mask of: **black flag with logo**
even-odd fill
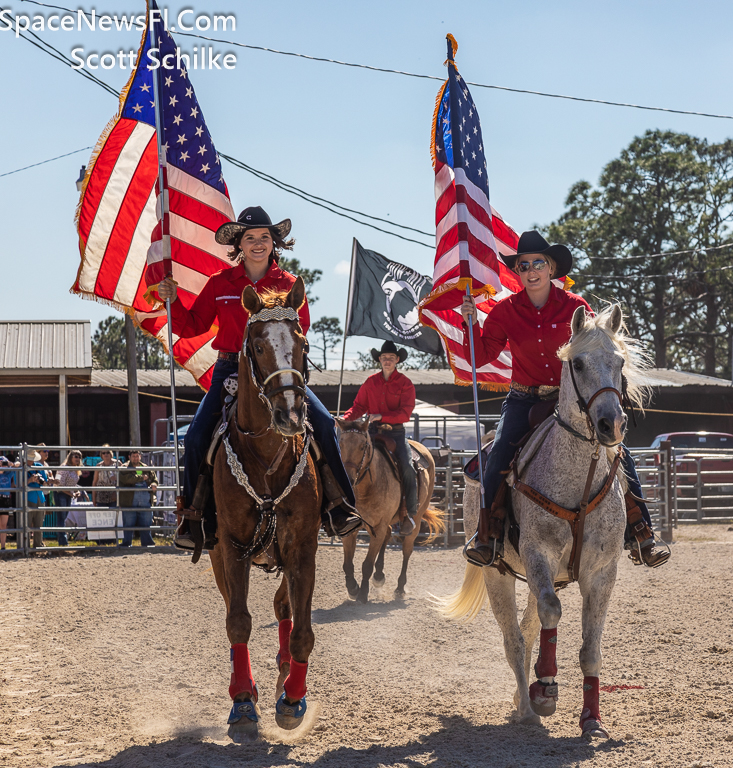
[[[438,355],[442,353],[442,344],[436,331],[419,323],[417,306],[420,300],[432,290],[432,280],[408,267],[389,260],[380,254],[364,248],[356,241],[350,286],[350,313],[346,323],[346,336],[360,336],[393,341],[398,345],[412,347],[420,351]]]

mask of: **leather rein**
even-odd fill
[[[342,434],[351,433],[361,434],[364,438],[364,447],[360,461],[358,465],[352,462],[344,462],[344,468],[355,468],[355,479],[351,486],[356,487],[366,475],[370,468],[371,462],[371,458],[373,454],[373,443],[368,434],[359,429],[352,428],[342,430]],[[370,457],[368,462],[367,459],[368,454]],[[370,451],[370,445],[372,450]]]
[[[568,565],[568,572],[571,582],[578,580],[584,532],[585,518],[602,502],[612,486],[621,460],[623,449],[619,446],[603,486],[593,499],[589,498],[600,453],[601,445],[598,441],[592,456],[579,509],[569,509],[562,507],[535,489],[518,479],[516,472],[512,489],[521,493],[538,506],[554,516],[565,520],[570,524],[573,537],[573,542]],[[596,442],[593,437],[595,431],[589,410],[596,398],[604,392],[614,392],[622,406],[627,398],[625,377],[622,377],[623,395],[614,387],[604,387],[595,392],[586,403],[578,388],[573,371],[573,360],[568,361],[579,408],[585,414],[591,437],[586,438],[568,426],[556,416],[559,425],[575,436],[591,443]]]
[[[299,370],[292,368],[278,369],[262,380],[250,345],[248,329],[251,322],[261,322],[291,320],[299,322],[298,312],[291,308],[277,306],[265,308],[249,317],[242,351],[249,364],[251,379],[261,401],[267,405],[271,419],[270,425],[258,433],[246,432],[238,427],[235,408],[224,430],[223,442],[226,450],[227,463],[234,478],[255,503],[258,518],[256,528],[251,540],[245,544],[233,539],[232,544],[242,552],[238,560],[253,558],[267,551],[276,540],[276,530],[275,517],[278,506],[300,482],[306,467],[308,453],[312,435],[310,426],[306,421],[306,435],[302,452],[286,487],[278,497],[273,500],[268,478],[278,470],[289,442],[284,438],[272,462],[268,465],[260,458],[251,441],[263,436],[274,428],[272,398],[283,391],[291,390],[306,398],[306,376]],[[230,443],[226,433],[233,424],[249,451],[264,471],[265,494],[261,497],[254,489],[241,461]],[[267,384],[278,376],[290,372],[300,383],[285,385],[266,391]],[[254,563],[267,571],[268,565]]]

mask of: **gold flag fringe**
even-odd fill
[[[438,113],[445,89],[448,83],[447,79],[440,88],[436,97],[432,124],[432,128],[430,148],[433,169],[435,169],[436,161],[435,139],[437,124]]]

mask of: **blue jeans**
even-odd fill
[[[229,376],[237,373],[239,364],[218,358],[215,365],[210,388],[201,402],[184,438],[184,461],[183,494],[187,506],[192,502],[200,468],[210,444],[213,432],[222,410],[221,397],[224,382]],[[353,491],[342,461],[336,432],[334,419],[310,389],[306,387],[306,401],[308,409],[308,417],[313,427],[314,435],[320,446],[326,461],[331,468],[348,501],[354,506],[355,501]]]
[[[152,509],[142,507],[136,510],[126,511],[122,511],[123,521],[123,528],[133,527],[148,528],[152,525],[153,519],[153,514]],[[139,530],[141,546],[145,547],[154,545],[153,538],[149,530]],[[123,534],[122,546],[127,547],[131,546],[135,532],[127,529]]]
[[[511,391],[502,405],[501,415],[494,440],[484,472],[484,504],[489,509],[505,476],[501,472],[508,470],[512,459],[516,451],[516,445],[529,430],[529,412],[536,403],[540,402],[540,398],[532,395]],[[638,497],[642,498],[642,489],[633,459],[625,445],[623,446],[622,467],[628,479],[629,490]],[[638,502],[640,510],[645,521],[651,528],[651,520],[646,503]],[[626,534],[626,541],[630,540],[630,530],[627,525]]]
[[[59,490],[57,499],[62,506],[70,506],[71,504],[72,496],[68,493]],[[63,526],[69,513],[69,510],[56,509],[58,525]],[[68,537],[66,533],[60,531],[56,533],[58,546],[68,546]]]

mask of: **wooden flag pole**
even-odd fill
[[[165,181],[165,167],[166,161],[162,138],[162,130],[163,126],[161,108],[159,74],[160,68],[153,70],[153,84],[155,121],[158,157],[158,179],[159,191],[158,200],[160,204],[159,217],[162,222],[168,210],[168,196]],[[175,464],[175,479],[176,497],[180,497],[180,462],[177,431],[177,414],[175,388],[175,362],[173,352],[173,340],[171,302],[168,298],[165,303],[167,318],[169,363],[171,396],[171,413],[173,424],[173,437]],[[154,19],[152,17],[152,0],[148,0],[148,17],[151,49],[157,48]],[[163,239],[163,257],[170,262],[171,258],[169,234],[163,230],[161,234]]]
[[[346,338],[348,333],[351,314],[355,274],[354,273],[354,267],[356,255],[357,242],[356,238],[353,238],[351,262],[350,266],[349,289],[347,300],[347,304],[346,317],[344,327],[344,335],[342,349],[341,369],[340,374],[337,404],[336,416],[339,416],[341,412],[341,400],[343,379],[345,355]]]

